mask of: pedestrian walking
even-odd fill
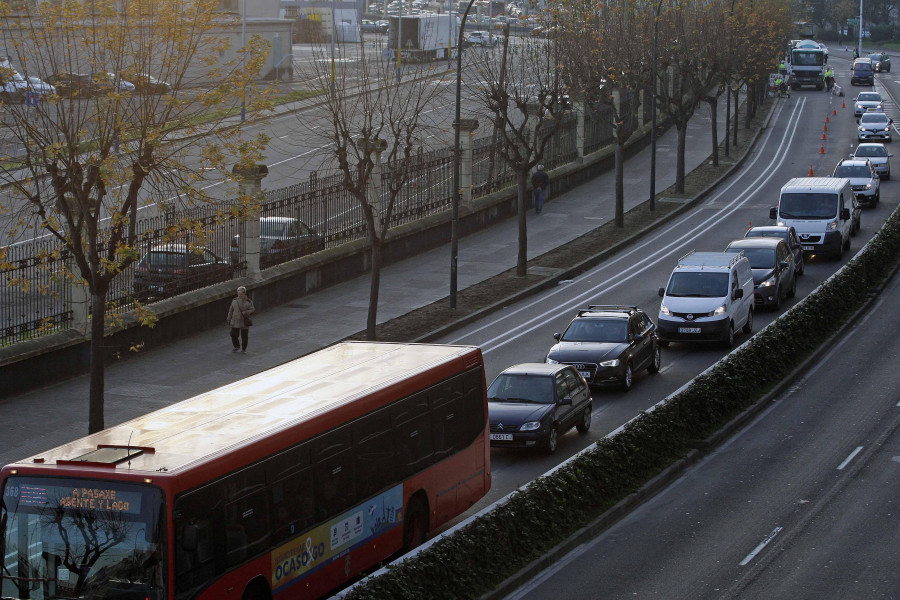
[[[546,190],[550,180],[548,175],[544,170],[544,165],[538,165],[536,170],[532,177],[533,198],[536,214],[540,214],[542,212],[543,204],[546,198]]]
[[[255,312],[255,308],[252,302],[248,297],[244,286],[237,287],[237,295],[233,300],[228,310],[227,321],[231,328],[230,332],[233,348],[232,352],[246,352],[249,336],[249,328],[252,324],[251,315]]]

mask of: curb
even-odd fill
[[[768,407],[774,400],[803,376],[810,366],[832,349],[834,340],[839,338],[856,323],[900,270],[900,262],[896,262],[892,270],[870,294],[865,303],[830,336],[824,341],[771,390],[709,437],[697,443],[698,448],[690,450],[683,458],[676,461],[637,490],[600,515],[593,521],[504,581],[492,591],[480,596],[480,600],[500,600],[549,566],[561,560],[573,550],[602,533],[631,512],[655,496],[702,459],[713,453],[718,446],[747,425]]]
[[[668,219],[660,219],[601,252],[565,270],[501,300],[411,340],[414,344],[433,341],[507,306],[543,291],[559,285],[560,281],[571,279],[591,268],[638,241],[648,234],[668,223]],[[769,126],[778,105],[777,100],[772,105],[766,118],[740,157],[732,164],[731,168],[693,198],[672,212],[670,218],[678,217],[692,209],[715,190],[721,183],[734,175],[742,166],[762,134]],[[449,302],[449,296],[437,302]],[[642,207],[647,203],[642,203],[631,210]]]

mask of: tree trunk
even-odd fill
[[[88,433],[95,433],[104,430],[105,362],[104,340],[105,326],[106,298],[106,288],[93,290],[91,296],[91,325],[90,360],[89,407],[89,428]]]
[[[617,135],[616,140],[614,153],[615,167],[615,225],[620,228],[624,228],[624,169],[623,144]]]
[[[711,114],[711,131],[712,153],[712,160],[713,166],[718,167],[719,165],[719,146],[717,126],[717,109],[718,97],[712,96],[707,98],[707,102],[709,106]]]
[[[676,175],[675,190],[679,193],[684,193],[685,189],[685,160],[687,123],[683,122],[679,119],[676,123],[676,127],[678,135],[678,145],[676,155]]]
[[[368,340],[375,341],[377,338],[376,326],[377,322],[377,311],[380,287],[380,275],[382,260],[382,240],[377,236],[371,236],[371,265],[370,298],[367,319],[366,336]]]
[[[518,254],[516,272],[518,277],[524,277],[527,272],[527,223],[526,219],[527,203],[526,199],[528,191],[527,186],[528,171],[520,170],[517,177],[518,191],[518,204],[517,208],[518,226]]]
[[[732,146],[736,147],[738,143],[739,111],[739,104],[738,106],[740,89],[739,87],[733,91],[734,95],[734,112],[733,125],[733,142]]]

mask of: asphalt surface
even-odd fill
[[[106,368],[105,423],[111,426],[312,352],[364,329],[368,307],[369,277],[365,276],[311,294],[255,316],[247,354],[233,353],[224,314],[221,327],[126,358]],[[43,451],[87,434],[88,378],[85,374],[0,400],[0,464],[6,464]],[[567,193],[549,198],[541,215],[528,211],[529,259],[565,243],[614,218],[614,175],[611,171]],[[449,244],[382,269],[378,317],[380,323],[449,296]],[[516,265],[517,231],[515,219],[510,219],[459,241],[458,281],[460,290],[496,275]],[[628,161],[625,167],[626,210],[647,200],[649,192],[650,147]],[[686,167],[690,171],[709,157],[710,111],[702,104],[688,128]],[[677,134],[673,128],[657,139],[656,190],[663,190],[674,183]],[[724,106],[719,113],[719,130],[724,132]]]

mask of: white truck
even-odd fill
[[[459,18],[454,15],[424,14],[426,15],[394,16],[390,17],[387,46],[390,50],[390,57],[395,59],[399,48],[401,60],[422,62],[451,57],[455,54],[459,32]]]

